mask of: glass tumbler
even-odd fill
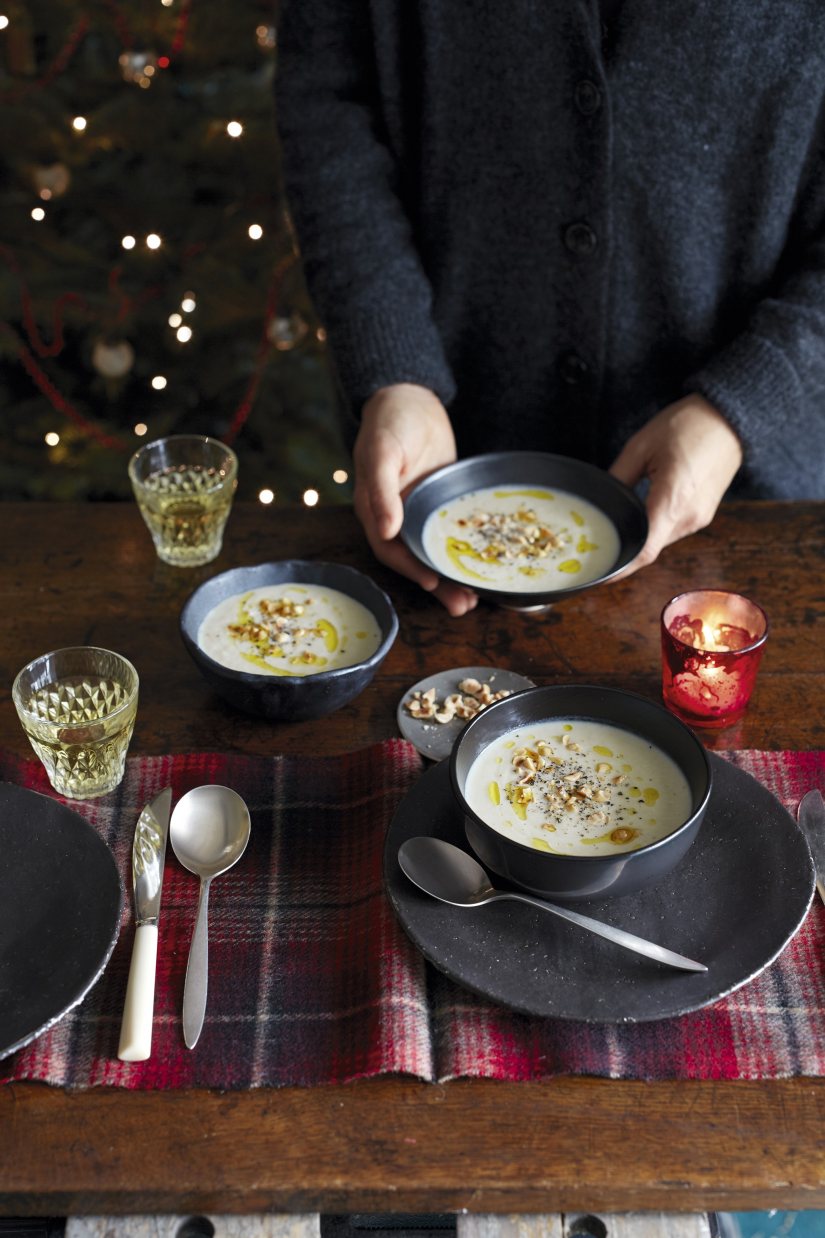
[[[176,435],[145,444],[129,459],[128,472],[139,509],[151,534],[158,557],[168,564],[181,567],[195,567],[211,562],[221,551],[224,531],[237,485],[238,460],[233,450],[217,439],[196,435]]]
[[[52,786],[60,795],[75,799],[91,799],[108,793],[121,782],[137,709],[139,681],[135,667],[123,656],[100,647],[68,647],[44,655],[27,664],[16,676],[12,690],[13,701],[25,733],[44,766]]]

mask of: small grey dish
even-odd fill
[[[557,590],[514,592],[480,585],[456,575],[449,578],[504,607],[522,610],[537,610],[612,579],[636,557],[646,541],[648,526],[644,505],[632,490],[605,471],[584,461],[543,452],[497,452],[460,460],[429,475],[410,491],[405,501],[401,538],[418,560],[441,575],[446,575],[431,562],[423,545],[423,531],[428,517],[447,503],[478,489],[515,483],[555,488],[586,500],[602,511],[616,527],[620,544],[619,554],[612,567],[598,578],[579,584],[573,583]]]
[[[434,719],[417,719],[410,714],[407,705],[414,693],[435,689],[437,702],[442,702],[448,695],[459,692],[458,685],[466,679],[474,679],[488,686],[493,693],[504,691],[512,694],[535,686],[533,681],[515,672],[488,667],[461,667],[428,675],[410,688],[400,700],[397,709],[397,724],[402,736],[414,745],[420,754],[429,759],[438,761],[448,757],[457,738],[467,720],[456,717],[446,723],[440,723]]]
[[[299,721],[323,717],[349,703],[365,689],[386,657],[398,633],[399,623],[390,599],[369,577],[349,566],[317,561],[285,560],[231,569],[204,582],[188,598],[181,613],[180,630],[185,647],[209,685],[231,705],[247,713],[275,720]],[[237,671],[222,665],[204,652],[197,640],[201,625],[212,609],[226,598],[252,590],[291,582],[297,582],[338,590],[364,605],[376,617],[381,635],[380,645],[371,656],[354,665],[298,676]]]
[[[629,692],[592,685],[558,685],[534,688],[491,705],[465,725],[449,759],[453,795],[463,812],[467,842],[485,867],[522,888],[548,899],[574,900],[626,895],[657,881],[682,861],[698,834],[711,793],[711,769],[705,749],[692,731],[657,703]],[[500,833],[475,813],[465,799],[464,790],[469,770],[479,753],[502,734],[516,728],[549,720],[574,718],[592,720],[616,726],[639,736],[669,755],[687,779],[691,795],[691,815],[667,836],[637,849],[610,855],[568,855],[541,851]]]

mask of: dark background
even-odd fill
[[[351,465],[339,430],[335,384],[325,354],[324,335],[307,296],[281,189],[273,94],[277,57],[277,6],[261,0],[198,4],[185,0],[12,0],[0,7],[0,278],[0,495],[6,499],[129,499],[126,460],[140,444],[170,433],[209,433],[230,442],[240,456],[239,497],[252,498],[269,488],[278,503],[298,503],[313,489],[322,503],[349,501]],[[243,126],[239,137],[227,132],[231,121]],[[180,325],[192,331],[188,341],[177,338]],[[146,245],[150,233],[161,238],[159,248]]]

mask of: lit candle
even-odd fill
[[[758,605],[738,594],[715,590],[700,590],[680,595],[666,604],[661,617],[663,695],[665,703],[672,712],[693,726],[721,728],[736,722],[744,713],[751,696],[768,631],[767,616]]]

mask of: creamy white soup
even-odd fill
[[[240,671],[287,676],[303,676],[356,664],[371,656],[381,644],[381,631],[375,618],[367,608],[346,594],[332,588],[299,583],[281,583],[228,597],[207,614],[198,631],[198,644],[205,653],[223,666]]]
[[[589,502],[567,492],[514,484],[506,487],[477,489],[448,502],[429,516],[422,531],[423,548],[437,570],[452,578],[510,592],[553,591],[574,587],[595,580],[611,570],[619,557],[620,543],[616,527],[606,515]]]
[[[537,850],[575,855],[602,855],[637,849],[670,834],[691,816],[692,798],[686,777],[668,755],[646,740],[617,726],[589,720],[570,719],[549,721],[508,731],[482,750],[469,769],[464,790],[466,800],[477,815],[497,831]]]

